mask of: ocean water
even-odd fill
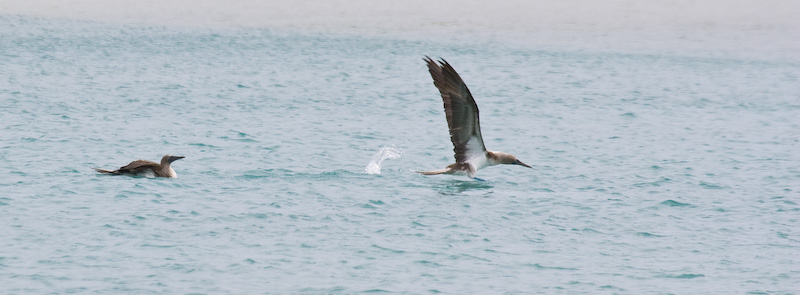
[[[800,61],[789,56],[765,58],[657,51],[584,50],[475,41],[468,43],[372,36],[303,33],[252,28],[202,28],[133,25],[0,15],[0,254],[0,294],[325,294],[382,293],[411,294],[800,294]],[[482,131],[487,148],[512,153],[534,168],[495,166],[478,171],[484,182],[449,176],[425,177],[412,171],[444,168],[453,160],[442,104],[421,57],[446,58],[465,79],[481,110]],[[158,160],[165,153],[187,156],[174,164],[177,180],[98,175],[92,168],[116,168],[136,159]]]

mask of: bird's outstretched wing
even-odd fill
[[[426,56],[425,60],[427,64],[435,85],[440,92],[444,103],[444,107],[455,154],[456,162],[461,163],[465,161],[473,155],[487,152],[482,139],[479,121],[479,110],[471,94],[466,85],[458,74],[449,63],[442,59],[437,63],[430,58]]]

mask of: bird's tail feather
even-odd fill
[[[117,175],[118,173],[117,171],[113,171],[97,168],[92,168],[98,172],[106,174],[112,174]]]
[[[425,175],[430,175],[447,174],[451,172],[451,170],[446,168],[445,169],[430,171],[414,171],[416,172]]]

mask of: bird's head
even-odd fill
[[[161,164],[171,163],[177,160],[185,158],[184,156],[175,156],[168,154],[163,156],[161,162],[163,163]]]
[[[498,164],[503,164],[518,165],[523,166],[528,168],[532,168],[532,167],[524,163],[511,154],[500,152],[493,152],[494,155]]]

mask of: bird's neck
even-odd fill
[[[166,175],[171,178],[177,178],[177,176],[176,172],[172,169],[170,163],[168,162],[166,162],[161,164],[161,174]]]
[[[506,158],[511,156],[510,155],[502,152],[497,152],[489,151],[487,150],[486,154],[487,162],[487,166],[491,166],[506,163]]]
[[[499,155],[495,152],[489,151],[487,150],[485,155],[486,159],[485,167],[486,166],[492,166],[500,164],[500,159]]]

